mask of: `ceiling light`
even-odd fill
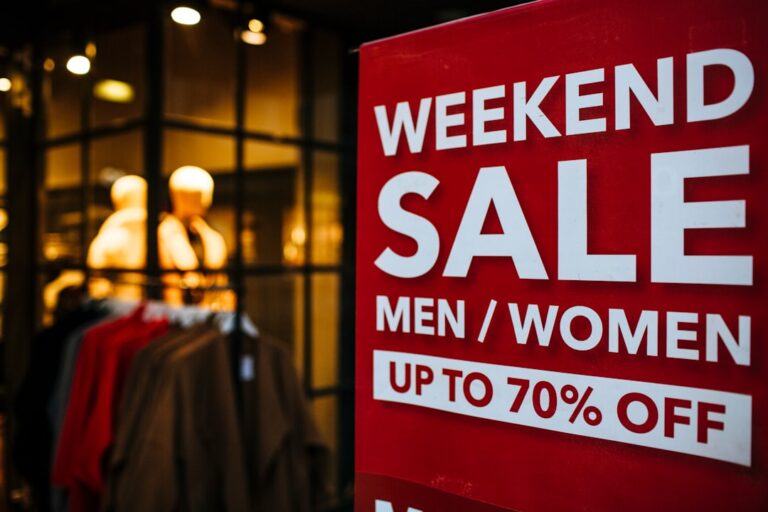
[[[249,30],[245,30],[241,32],[241,40],[245,43],[251,45],[262,45],[266,42],[267,38],[266,34],[262,32],[256,32]]]
[[[175,23],[189,26],[198,24],[201,19],[201,15],[196,9],[185,6],[180,6],[173,9],[171,13],[171,17]]]
[[[88,42],[85,47],[85,55],[90,59],[91,59],[95,58],[97,53],[97,48],[94,42]]]
[[[82,55],[73,55],[67,62],[66,66],[69,71],[74,74],[79,75],[83,75],[87,74],[90,70],[91,65],[90,61],[86,56]]]
[[[95,97],[102,100],[118,103],[129,103],[133,101],[134,97],[134,90],[131,84],[117,80],[109,79],[105,79],[97,82],[94,86],[93,92]]]
[[[11,88],[12,83],[10,79],[6,77],[2,77],[1,79],[0,77],[0,92],[8,92]]]
[[[261,32],[264,30],[264,23],[258,19],[254,18],[255,19],[251,19],[248,23],[248,29],[251,31],[256,33]]]

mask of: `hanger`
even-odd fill
[[[214,320],[223,334],[230,334],[235,330],[237,315],[235,312],[219,312],[215,315]],[[259,330],[251,320],[247,314],[242,314],[240,320],[241,331],[245,334],[252,338],[259,338]]]

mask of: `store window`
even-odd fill
[[[248,199],[245,206],[244,229],[242,234],[243,254],[246,264],[253,266],[264,265],[276,265],[295,266],[305,263],[306,232],[304,190],[304,174],[301,164],[301,150],[299,146],[248,140],[245,145],[245,194]]]
[[[245,101],[245,127],[249,130],[283,136],[297,137],[301,134],[300,117],[300,82],[302,74],[299,61],[301,39],[307,33],[304,24],[297,20],[283,16],[275,16],[269,32],[268,44],[256,46],[250,45],[246,47],[246,79],[249,84]]]
[[[102,34],[94,38],[96,49],[96,56],[93,60],[93,68],[90,75],[92,98],[90,102],[90,125],[96,127],[110,124],[123,123],[141,118],[144,111],[146,77],[144,60],[145,50],[144,46],[145,36],[143,26],[132,26]]]
[[[153,81],[148,60],[148,29],[142,25],[127,27],[94,36],[96,51],[90,74],[78,77],[65,70],[65,48],[48,47],[46,56],[56,63],[46,71],[43,86],[46,125],[41,143],[44,164],[40,211],[42,239],[38,280],[43,313],[40,324],[51,322],[56,293],[68,285],[86,284],[94,295],[108,296],[125,285],[146,299],[160,275],[150,275],[150,268],[94,267],[89,251],[105,220],[115,211],[111,188],[124,176],[144,177],[151,197],[157,198],[160,218],[147,220],[150,227],[173,211],[169,180],[176,170],[189,165],[203,169],[213,180],[213,198],[203,220],[223,238],[227,253],[222,272],[241,299],[241,309],[260,330],[278,339],[289,350],[325,440],[333,453],[333,476],[342,450],[351,453],[353,439],[338,440],[341,389],[339,364],[343,225],[341,202],[339,120],[342,47],[339,37],[294,18],[274,13],[269,20],[266,45],[248,46],[236,39],[236,27],[228,13],[211,9],[197,27],[182,26],[165,19],[162,28],[162,77]],[[162,96],[160,112],[147,111],[151,94]],[[150,90],[151,83],[162,84],[162,91]],[[0,258],[4,254],[0,230]]]
[[[235,44],[232,27],[225,17],[214,13],[214,16],[206,16],[201,23],[193,28],[174,23],[169,19],[165,20],[165,79],[164,110],[168,119],[233,127],[235,123]]]

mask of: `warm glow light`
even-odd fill
[[[303,245],[306,241],[306,232],[303,227],[297,226],[292,229],[291,234],[291,240],[294,244],[299,245]]]
[[[5,77],[1,77],[3,78],[0,78],[0,92],[8,92],[11,88],[11,84],[12,86],[11,80]]]
[[[255,32],[250,30],[246,30],[241,33],[241,40],[245,43],[251,45],[262,45],[267,41],[267,36],[262,32]]]
[[[264,28],[264,26],[263,22],[258,19],[255,19],[255,18],[250,20],[248,24],[248,28],[250,31],[258,33],[258,32],[262,32]]]
[[[201,19],[200,13],[194,8],[184,6],[180,6],[173,9],[171,13],[171,17],[175,23],[189,26],[198,24]]]
[[[83,75],[87,74],[90,70],[91,65],[90,60],[86,57],[82,55],[75,55],[70,58],[67,62],[66,66],[69,71],[74,74],[79,75]]]
[[[43,64],[43,66],[44,70],[50,72],[54,70],[55,68],[55,64],[54,60],[50,58],[46,58]]]
[[[96,57],[97,52],[97,48],[94,42],[88,42],[85,48],[85,55],[90,59],[92,59]]]
[[[94,97],[102,100],[119,103],[129,103],[133,101],[134,97],[134,88],[128,83],[116,80],[106,79],[97,82],[94,86]]]
[[[300,263],[300,257],[301,255],[297,246],[292,243],[289,243],[284,246],[284,258],[287,263],[294,264]]]

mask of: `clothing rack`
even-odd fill
[[[184,283],[169,283],[161,278],[142,275],[142,279],[135,282],[123,279],[111,279],[110,277],[94,276],[90,276],[92,277],[105,279],[114,285],[127,286],[153,287],[168,288],[176,288],[184,290],[207,291],[238,291],[243,287],[236,284],[218,285],[188,286]]]
[[[97,510],[90,506],[124,504],[117,512],[150,509],[134,504],[163,503],[157,510],[167,510],[172,500],[212,500],[192,510],[226,510],[213,504],[228,504],[227,512],[246,512],[252,499],[259,509],[289,510],[300,501],[304,510],[327,499],[327,448],[307,404],[290,352],[267,334],[262,336],[242,311],[218,311],[195,305],[174,306],[160,300],[78,299],[79,307],[47,328],[35,343],[36,351],[18,403],[28,407],[20,417],[22,437],[14,440],[15,459],[32,485],[35,501],[42,504],[67,502],[78,511]],[[196,484],[188,486],[189,479],[177,478],[172,467],[182,450],[191,467],[204,468],[189,472]],[[213,450],[220,461],[207,467],[209,442],[222,449]],[[237,341],[247,334],[257,338],[241,353]],[[116,457],[107,469],[101,464],[105,452]],[[115,417],[115,403],[130,408],[128,412]],[[177,443],[174,437],[179,430],[191,443]],[[160,351],[139,353],[156,342]],[[226,356],[233,356],[234,371],[230,368]],[[281,469],[263,473],[265,465]],[[169,332],[169,322],[180,327]],[[197,396],[198,384],[206,391]],[[49,356],[57,346],[60,355]],[[161,477],[150,477],[155,468]],[[157,465],[147,462],[159,456]],[[219,485],[224,477],[231,485]]]
[[[172,283],[164,281],[162,277],[153,277],[142,274],[142,278],[135,282],[124,279],[115,279],[105,276],[91,276],[107,279],[111,284],[121,286],[135,286],[158,289],[171,288],[182,290],[206,292],[229,291],[235,292],[235,313],[234,329],[232,336],[233,369],[237,370],[242,353],[242,345],[243,323],[245,321],[255,328],[242,310],[242,292],[244,287],[238,284],[231,283],[224,285],[218,285],[188,286],[185,282]],[[221,270],[205,269],[197,269],[193,271],[206,275],[210,273],[222,273]],[[254,332],[247,332],[247,334],[258,336],[258,330]],[[183,271],[169,271],[168,274],[180,273]],[[106,269],[107,275],[110,270]]]
[[[249,367],[253,366],[254,362],[247,360],[243,348],[243,334],[247,335],[253,338],[257,338],[259,333],[258,329],[248,316],[242,309],[242,295],[240,291],[241,287],[235,284],[194,287],[189,287],[182,283],[168,283],[159,278],[145,276],[140,282],[133,282],[126,280],[109,280],[113,284],[118,285],[166,288],[178,288],[183,290],[210,291],[236,291],[236,302],[234,311],[215,311],[195,305],[171,306],[159,300],[144,301],[148,309],[144,316],[148,318],[166,317],[180,319],[180,324],[188,326],[205,321],[212,314],[218,316],[218,325],[222,331],[230,335],[231,371],[235,381]],[[104,299],[126,314],[140,305],[141,301],[121,301],[117,299]],[[243,402],[239,386],[235,386],[235,397],[238,413],[242,414]]]

